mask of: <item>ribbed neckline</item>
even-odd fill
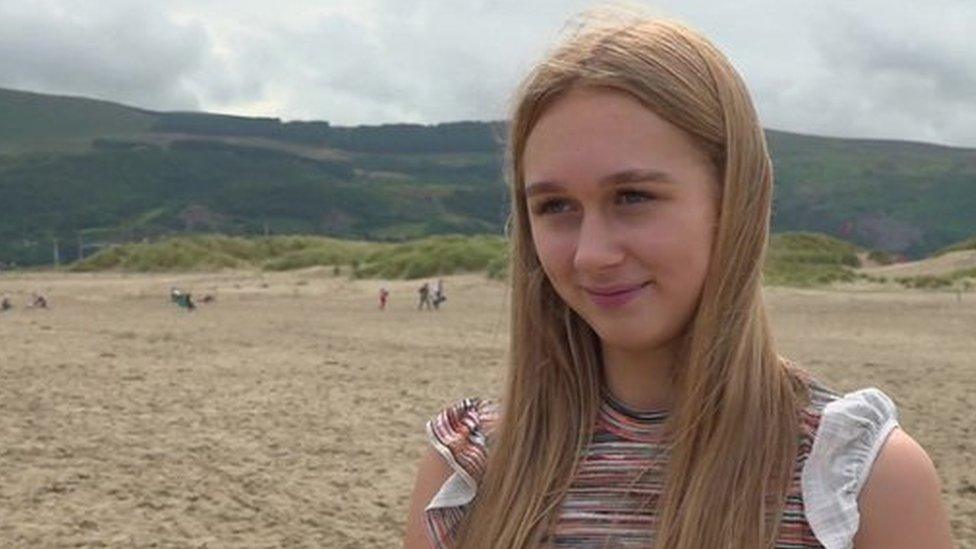
[[[638,410],[631,407],[617,399],[608,389],[604,388],[603,393],[603,402],[606,407],[627,419],[642,425],[659,424],[664,422],[667,418],[669,414],[669,410]]]

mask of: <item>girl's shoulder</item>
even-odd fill
[[[898,425],[896,406],[888,396],[877,388],[866,388],[844,394],[834,392],[812,379],[808,384],[810,391],[810,401],[803,413],[805,439],[809,447],[801,474],[801,482],[806,520],[819,540],[826,548],[849,548],[859,524],[858,497],[880,451],[891,433]]]
[[[488,448],[488,439],[500,417],[500,406],[494,400],[477,398],[465,398],[454,403],[434,415],[426,424],[426,430],[429,443],[433,446],[451,467],[454,473],[428,507],[439,506],[454,506],[467,503],[474,497],[475,490],[484,472]]]

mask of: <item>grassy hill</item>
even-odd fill
[[[46,95],[0,88],[0,154],[14,154],[34,152],[73,152],[89,150],[93,139],[108,136],[134,136],[148,132],[157,117],[153,113],[109,102],[83,98]]]
[[[909,142],[828,138],[767,131],[776,170],[774,231],[803,230],[827,233],[872,248],[918,257],[976,233],[976,150]]]
[[[356,239],[399,241],[439,234],[501,233],[507,209],[502,173],[501,123],[461,122],[429,126],[404,124],[337,128],[324,121],[296,122],[203,113],[159,113],[94,100],[0,90],[0,262],[26,265],[51,263],[55,245],[64,263],[110,244],[192,233],[221,233],[240,236],[270,234],[313,234]],[[767,133],[777,171],[773,231],[813,231],[841,238],[866,248],[913,259],[976,235],[976,150],[904,142],[838,139],[771,131]]]

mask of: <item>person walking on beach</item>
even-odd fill
[[[930,457],[899,425],[894,401],[876,387],[838,394],[779,352],[762,290],[762,268],[769,238],[773,191],[773,169],[763,129],[744,82],[730,61],[703,35],[675,22],[626,16],[612,20],[602,17],[567,26],[569,38],[534,67],[516,93],[508,129],[510,308],[508,370],[501,400],[465,397],[433,414],[425,429],[429,444],[418,466],[404,533],[404,548],[493,549],[627,547],[665,549],[951,549],[954,545],[937,472]]]
[[[434,288],[434,292],[432,302],[435,309],[439,309],[441,303],[447,300],[444,290],[443,279],[439,278],[436,283]]]
[[[430,286],[428,282],[425,282],[418,288],[419,298],[418,310],[425,308],[430,311],[431,305]]]
[[[379,309],[384,311],[389,295],[389,291],[385,287],[381,287],[379,293]]]

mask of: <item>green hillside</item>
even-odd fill
[[[322,121],[286,121],[204,113],[164,113],[145,111],[103,101],[0,90],[0,264],[51,264],[55,247],[65,264],[110,244],[205,232],[243,236],[269,234],[310,234],[396,242],[439,234],[502,233],[507,206],[502,178],[502,123],[460,122],[427,126],[411,124],[341,127]],[[831,235],[870,249],[907,257],[922,256],[976,235],[976,150],[904,142],[839,139],[772,131],[767,132],[775,163],[774,231],[811,231]]]
[[[776,170],[774,231],[803,230],[827,233],[872,248],[918,257],[976,233],[976,150],[907,142],[826,138],[767,131]]]
[[[12,154],[34,152],[67,152],[89,150],[93,139],[106,136],[131,136],[145,133],[150,129],[156,118],[152,113],[108,102],[83,98],[46,95],[0,88],[0,154]]]

